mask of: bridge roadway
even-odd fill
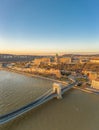
[[[50,90],[49,90],[43,95],[31,103],[23,107],[21,107],[21,108],[14,111],[10,113],[3,115],[0,116],[0,124],[3,124],[8,122],[13,119],[14,119],[19,116],[31,110],[32,109],[37,107],[38,106],[39,106],[44,103],[54,98],[55,97],[57,97],[57,93],[53,93],[51,88]],[[62,94],[70,89],[77,84],[76,83],[76,82],[73,83],[63,88],[62,89]]]

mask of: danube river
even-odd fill
[[[61,100],[54,99],[42,105],[37,108],[32,110],[17,118],[12,121],[9,122],[0,126],[0,130],[99,130],[99,95],[96,95],[82,92],[78,90],[73,89],[68,92],[67,92],[63,95],[63,99]],[[0,115],[8,113],[21,107],[31,102],[48,90],[48,89],[52,87],[52,81],[36,78],[28,77],[20,74],[4,71],[0,71]]]

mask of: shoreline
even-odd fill
[[[75,89],[85,92],[89,93],[93,93],[93,92],[83,89],[84,88],[72,87]]]
[[[3,70],[16,73],[24,75],[30,77],[34,77],[48,80],[56,82],[61,83],[64,85],[68,85],[69,84],[65,81],[62,81],[50,78],[42,76],[29,73],[16,70],[5,68],[0,68],[0,70]]]
[[[82,88],[79,88],[75,86],[73,88],[84,92],[92,94],[96,94],[99,95],[99,93],[97,92],[96,92]]]
[[[42,79],[49,80],[51,81],[60,83],[64,85],[68,85],[68,83],[64,81],[57,80],[46,77],[42,76],[29,73],[16,70],[5,68],[0,68],[0,70],[8,71],[11,72],[20,74],[30,77],[34,78],[33,77]],[[92,94],[96,94],[99,95],[99,93],[92,91],[87,89],[81,88],[74,86],[73,88],[84,92]]]

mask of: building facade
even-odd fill
[[[50,62],[50,58],[36,58],[36,60],[35,58],[33,62],[35,65],[39,65],[40,63],[44,63],[49,64]]]
[[[97,89],[99,89],[99,79],[95,79],[97,80],[92,80],[91,87]]]
[[[99,59],[91,59],[90,62],[93,63],[99,63]]]
[[[85,73],[91,81],[96,79],[99,78],[99,72],[89,71],[84,71],[84,75]]]
[[[69,57],[62,57],[64,58],[59,58],[59,63],[71,63],[71,58]]]

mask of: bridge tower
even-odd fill
[[[62,90],[61,92],[62,87],[61,84],[57,83],[53,83],[53,93],[57,93],[57,99],[62,99]]]

